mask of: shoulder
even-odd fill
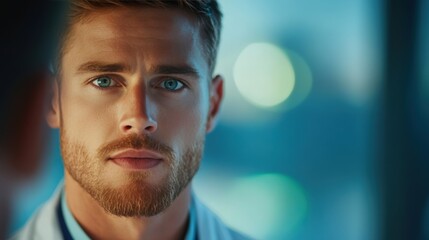
[[[57,189],[53,195],[40,209],[36,211],[27,223],[14,235],[9,239],[16,240],[46,240],[54,239],[62,240],[62,235],[60,229],[59,224],[56,213],[56,207],[58,206],[60,198],[60,194],[62,189],[62,185]]]
[[[246,240],[251,238],[244,235],[232,229],[222,222],[220,218],[201,202],[194,194],[193,197],[192,204],[195,209],[197,217],[197,221],[198,235],[200,239],[206,239],[215,240],[219,239],[226,240]]]

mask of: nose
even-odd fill
[[[121,113],[120,123],[119,125],[120,131],[126,134],[134,133],[141,134],[146,134],[155,132],[157,129],[157,121],[153,117],[154,111],[156,107],[151,102],[144,90],[140,87],[136,87],[128,92],[123,98],[123,100],[119,110]]]

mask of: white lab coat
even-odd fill
[[[47,202],[36,212],[22,229],[10,239],[17,240],[62,240],[63,238],[56,211],[56,208],[60,201],[61,192],[63,188],[63,183],[57,189],[51,199]],[[249,239],[230,229],[222,223],[220,219],[205,206],[193,195],[193,200],[195,205],[195,209],[197,218],[197,222],[198,240],[234,240]]]

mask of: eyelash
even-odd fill
[[[94,87],[100,90],[107,90],[114,87],[121,87],[122,85],[119,80],[115,80],[115,77],[106,75],[100,75],[102,76],[97,76],[89,80],[89,84],[90,84]],[[101,79],[102,78],[109,78],[112,82],[113,86],[105,87],[101,87],[95,84],[94,82],[99,79]]]
[[[164,90],[170,92],[179,92],[185,88],[189,88],[187,83],[183,80],[172,77],[163,77],[158,81],[154,84],[152,86],[163,89]],[[116,77],[107,75],[101,75],[90,79],[88,82],[90,84],[94,87],[98,89],[98,90],[105,91],[115,87],[120,87],[125,85],[121,83],[121,81],[114,79],[118,77]],[[168,80],[174,80],[178,82],[183,85],[178,89],[176,90],[169,90],[163,87],[161,87],[161,84]],[[112,86],[107,87],[103,87],[97,86],[94,82],[102,77],[111,79],[114,85]]]
[[[182,80],[177,79],[172,77],[166,77],[157,82],[156,86],[166,91],[171,92],[179,92],[186,88],[188,88],[188,85]],[[162,84],[169,80],[173,80],[179,82],[177,83],[182,85],[179,89],[175,90],[170,90],[164,87],[162,87]]]

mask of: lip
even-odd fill
[[[144,149],[137,150],[133,149],[127,149],[129,150],[125,150],[112,155],[110,158],[112,159],[123,158],[134,158],[153,159],[158,159],[162,160],[163,158],[164,157],[160,154],[153,151],[148,150]]]
[[[115,154],[108,159],[111,160],[116,164],[124,168],[134,170],[141,170],[153,168],[163,161],[163,157],[161,154],[151,151],[143,149],[144,150],[136,150],[133,149],[129,150],[125,150]]]

